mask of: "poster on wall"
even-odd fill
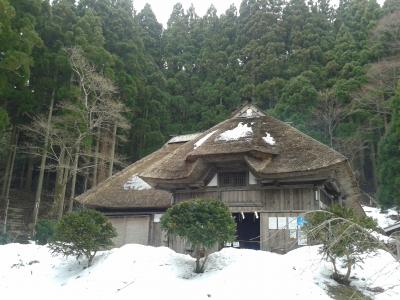
[[[296,239],[297,237],[297,230],[289,230],[289,238],[292,239]]]
[[[297,229],[297,217],[288,217],[288,226],[290,230],[294,230]]]
[[[300,230],[298,232],[298,245],[301,246],[307,245],[307,237],[304,231]]]
[[[287,229],[287,218],[285,217],[278,217],[278,229]]]
[[[278,229],[277,222],[277,218],[275,217],[270,217],[268,218],[269,224],[269,229]]]

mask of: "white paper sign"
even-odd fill
[[[287,229],[287,218],[285,217],[278,217],[278,229]]]
[[[299,230],[298,233],[298,245],[307,245],[307,237],[305,233],[304,232],[304,231]]]
[[[275,217],[269,217],[269,229],[278,229],[277,222],[277,218]]]
[[[297,237],[297,230],[289,230],[289,235],[290,239],[296,239]]]
[[[297,217],[288,217],[288,225],[289,229],[295,230],[296,228],[297,230]]]
[[[159,223],[163,214],[154,214],[154,218],[153,222],[155,223]]]

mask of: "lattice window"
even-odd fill
[[[219,185],[222,186],[246,186],[247,184],[247,172],[229,172],[225,173],[220,173],[219,176]]]

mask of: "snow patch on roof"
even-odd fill
[[[250,136],[253,132],[252,127],[247,124],[244,124],[240,121],[236,127],[230,130],[228,130],[220,134],[218,138],[215,140],[230,141],[237,140],[241,138]]]
[[[180,135],[173,137],[167,142],[168,144],[177,143],[181,143],[193,140],[194,139],[201,135],[203,133],[192,133],[190,134]]]
[[[135,173],[123,186],[124,190],[131,190],[129,189],[138,190],[147,190],[152,188],[151,186],[138,176]]]
[[[194,145],[194,149],[195,149],[201,146],[208,138],[214,134],[217,130],[215,130],[211,132],[206,135],[197,141]]]
[[[274,145],[276,142],[274,138],[269,134],[271,133],[266,132],[266,136],[263,137],[263,139],[267,144]]]

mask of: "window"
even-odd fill
[[[230,172],[228,173],[220,173],[219,176],[219,185],[223,187],[230,186],[246,186],[247,184],[247,172]]]

